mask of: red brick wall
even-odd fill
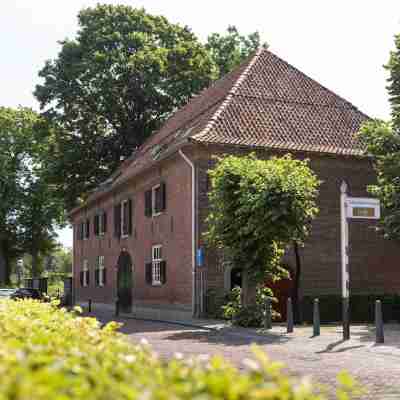
[[[366,190],[367,185],[372,184],[375,180],[375,174],[369,161],[365,159],[326,156],[310,154],[306,156],[311,159],[311,167],[322,181],[318,203],[320,210],[319,214],[312,227],[311,233],[304,248],[300,250],[303,270],[301,282],[303,295],[340,294],[340,268],[340,185],[343,179],[348,183],[350,196],[370,196]],[[386,240],[374,230],[376,223],[372,221],[353,220],[350,224],[350,270],[351,280],[350,287],[351,293],[389,293],[398,292],[400,288],[400,245]],[[212,153],[222,154],[219,148],[205,148],[198,152],[199,218],[199,238],[207,228],[205,221],[208,203],[207,194],[207,171],[215,162],[211,157]],[[208,249],[206,255],[206,263],[208,271],[208,288],[223,288],[224,276],[221,263],[213,250]],[[289,250],[285,258],[289,265],[295,266],[293,253]],[[230,153],[242,154],[247,151],[237,149],[229,149]],[[265,152],[257,152],[260,157],[267,157],[272,154]],[[301,159],[305,156],[297,154]]]
[[[89,216],[91,221],[90,236],[89,240],[77,240],[76,228],[74,231],[74,284],[76,301],[86,301],[91,298],[94,302],[113,303],[115,299],[116,275],[117,271],[115,267],[122,249],[126,248],[131,256],[133,263],[133,303],[191,305],[191,281],[192,277],[191,266],[191,172],[189,167],[180,156],[176,155],[173,159],[163,162],[156,168],[137,178],[124,187],[104,198],[94,205],[74,216],[73,220],[74,224]],[[157,287],[145,283],[145,263],[151,262],[151,246],[157,244],[163,245],[163,257],[167,263],[167,281],[164,285]],[[124,240],[114,237],[114,213],[113,208],[115,204],[128,197],[133,200],[132,214],[133,218],[133,234]],[[162,181],[166,183],[166,210],[159,216],[151,218],[144,216],[144,192]],[[107,213],[107,234],[103,237],[95,237],[93,233],[93,217],[98,209],[104,209]],[[96,259],[100,255],[105,255],[105,265],[107,269],[107,285],[103,287],[95,287],[94,274]],[[80,287],[79,274],[83,267],[83,259],[88,259],[90,268],[90,287]]]

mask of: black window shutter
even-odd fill
[[[165,182],[162,182],[160,186],[161,204],[160,210],[158,211],[162,211],[166,210],[166,186]]]
[[[106,277],[107,276],[106,272],[106,268],[104,268],[103,271],[103,285],[105,286],[107,282]]]
[[[166,262],[164,259],[160,264],[160,279],[162,284],[165,284],[167,280],[166,279]]]
[[[80,273],[80,284],[82,288],[84,284],[84,273],[82,270]]]
[[[128,234],[131,235],[132,233],[132,201],[130,198],[128,201]]]
[[[145,264],[145,279],[147,284],[152,284],[152,263],[150,262]]]
[[[153,191],[149,190],[144,193],[145,197],[145,216],[150,217],[152,216],[152,192]]]
[[[80,240],[83,240],[84,238],[84,222],[81,222],[79,225],[79,236]]]
[[[114,231],[115,237],[120,237],[121,235],[121,204],[116,204],[118,205],[114,206]]]
[[[94,218],[94,235],[97,236],[99,235],[99,220],[100,216],[99,215],[95,215]]]
[[[77,240],[81,240],[82,239],[81,235],[82,237],[82,227],[81,223],[78,223],[76,226],[76,234]]]
[[[95,286],[99,286],[99,269],[96,269],[95,272]]]
[[[86,238],[89,238],[90,236],[90,221],[88,218],[86,221]]]
[[[89,287],[90,283],[90,271],[88,268],[87,273],[87,284]]]
[[[103,231],[104,233],[107,232],[107,214],[104,210],[103,215]]]

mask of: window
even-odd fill
[[[90,235],[90,220],[88,219],[82,223],[82,227],[83,237],[84,240],[88,239]]]
[[[104,235],[106,233],[107,227],[107,214],[106,212],[102,212],[99,217],[99,233],[100,235]]]
[[[152,246],[152,284],[155,285],[161,285],[161,264],[163,260],[162,259],[162,245]]]
[[[106,278],[105,261],[105,257],[103,256],[98,256],[97,262],[96,277],[96,286],[102,287],[105,286],[106,282]]]
[[[89,286],[90,281],[89,270],[88,260],[84,260],[83,263],[83,270],[81,273],[81,284],[84,288],[85,287]]]
[[[166,187],[165,183],[161,183],[154,186],[149,190],[145,192],[145,215],[149,217],[153,216],[153,217],[158,215],[162,213],[166,208]]]
[[[114,206],[114,229],[115,237],[120,237],[124,238],[128,236],[132,233],[132,199],[127,199],[119,203]]]
[[[94,234],[97,236],[102,236],[105,234],[106,230],[107,220],[107,216],[106,212],[102,212],[99,214],[95,215],[94,220]]]
[[[121,227],[122,237],[124,237],[128,236],[129,232],[129,204],[128,200],[124,200],[121,205]]]

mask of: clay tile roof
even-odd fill
[[[225,101],[215,114],[206,129],[192,136],[191,140],[196,142],[232,145],[252,146],[290,150],[307,151],[348,155],[363,155],[363,147],[356,135],[360,125],[369,118],[347,101],[335,94],[301,72],[266,49],[262,49],[255,55],[231,90]]]
[[[161,129],[152,135],[124,165],[119,181],[157,160],[165,151],[180,147],[183,142],[188,141],[199,143],[271,148],[294,151],[301,151],[360,156],[364,154],[362,143],[357,139],[356,134],[360,126],[368,117],[347,101],[340,97],[266,49],[261,48],[239,67],[194,97],[183,107],[175,112],[164,124]]]

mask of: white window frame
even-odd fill
[[[88,283],[89,269],[88,260],[86,259],[84,260],[83,261],[83,287],[87,287],[89,286]]]
[[[121,238],[127,238],[129,235],[129,233],[124,233],[124,205],[128,205],[129,201],[130,200],[126,199],[122,201],[121,202],[121,225],[120,230],[121,228]]]
[[[104,211],[99,214],[99,236],[104,236],[105,234],[105,215]]]
[[[161,279],[161,262],[163,261],[162,254],[162,245],[155,245],[153,246],[152,247],[152,285],[157,286],[161,285],[162,284]]]
[[[156,191],[157,189],[161,189],[161,185],[160,183],[156,185],[155,185],[151,188],[152,198],[152,216],[155,217],[163,213],[161,212],[163,211],[156,211]]]
[[[100,255],[102,256],[98,256],[98,283],[99,287],[103,287],[104,285],[104,277],[105,263],[105,259],[104,255]]]

